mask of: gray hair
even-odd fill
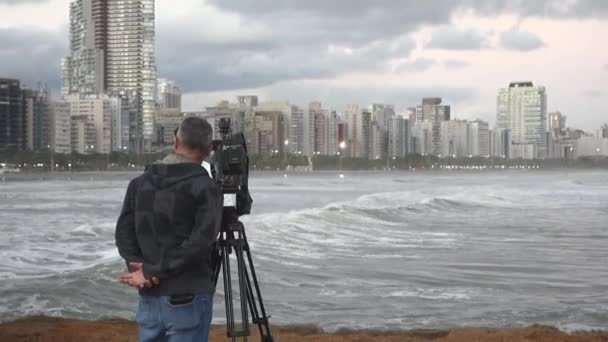
[[[194,149],[207,149],[212,143],[213,130],[211,125],[205,119],[197,117],[190,117],[183,120],[177,133],[177,136],[180,142],[189,148]]]

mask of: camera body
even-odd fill
[[[245,137],[242,131],[232,135],[231,128],[231,122],[229,118],[220,118],[218,124],[221,139],[213,141],[212,149],[214,153],[211,165],[212,172],[212,176],[221,188],[223,194],[232,194],[236,195],[235,205],[238,216],[250,213],[252,201],[248,188],[249,166],[249,160]]]

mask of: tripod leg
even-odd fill
[[[236,342],[236,338],[233,333],[235,329],[234,312],[232,298],[232,286],[230,266],[229,253],[229,248],[230,248],[227,244],[223,244],[221,252],[222,256],[222,267],[224,284],[225,302],[227,323],[228,336],[232,338],[232,342]]]
[[[253,261],[250,248],[246,236],[243,226],[242,235],[245,253],[247,256],[247,260],[251,275],[251,279],[246,271],[245,277],[247,281],[248,297],[250,298],[249,303],[254,322],[258,326],[262,342],[273,342],[273,338],[270,331],[269,318],[266,313]],[[259,303],[259,312],[256,303],[256,297]],[[255,295],[253,290],[255,287]],[[252,282],[254,286],[252,288]]]
[[[269,318],[266,313],[262,298],[260,289],[256,274],[250,249],[244,230],[244,225],[238,221],[234,223],[226,226],[220,236],[219,242],[220,250],[220,261],[215,270],[215,282],[216,286],[219,276],[219,271],[221,266],[224,283],[225,299],[226,303],[227,333],[233,342],[237,342],[237,338],[243,338],[243,342],[247,342],[247,338],[250,334],[248,314],[251,313],[253,323],[257,325],[260,333],[261,342],[273,342],[273,338],[270,331]],[[237,262],[237,273],[240,298],[240,306],[242,317],[242,328],[237,330],[234,314],[234,306],[232,294],[232,284],[230,262],[230,254],[234,252]]]
[[[243,334],[247,336],[250,334],[249,325],[248,309],[249,294],[247,286],[247,274],[246,265],[243,254],[244,254],[244,247],[243,240],[239,239],[240,240],[235,241],[236,246],[235,248],[235,252],[237,260],[238,269],[239,293],[240,297],[242,330]]]

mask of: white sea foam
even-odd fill
[[[341,326],[360,327],[386,327],[392,324],[416,326],[431,324],[454,325],[508,325],[522,322],[546,322],[567,327],[596,327],[608,321],[604,284],[608,283],[608,274],[605,270],[607,233],[602,223],[608,221],[608,175],[601,173],[549,174],[521,173],[471,175],[432,173],[382,174],[348,174],[342,182],[334,175],[258,175],[252,180],[253,214],[243,218],[268,307],[276,322],[295,323],[316,323],[330,329]],[[16,318],[27,314],[84,315],[89,318],[118,315],[128,317],[135,297],[133,292],[117,284],[115,278],[124,268],[114,244],[115,221],[119,213],[127,180],[7,183],[2,185],[0,233],[0,309],[3,317]],[[222,318],[222,305],[218,305],[215,317]]]

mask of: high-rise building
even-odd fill
[[[252,154],[257,154],[272,155],[272,154],[288,152],[290,146],[285,144],[285,142],[289,143],[289,139],[288,134],[290,130],[289,119],[291,116],[291,105],[286,102],[265,102],[258,105],[254,111],[252,124],[250,128],[249,138]]]
[[[475,156],[489,157],[490,153],[490,147],[489,126],[487,122],[481,120],[477,120],[469,123],[469,132],[470,136],[469,140],[470,146],[470,155]]]
[[[342,151],[344,156],[352,157],[353,153],[353,141],[355,141],[351,138],[353,134],[353,129],[349,126],[353,124],[352,116],[356,114],[359,110],[358,105],[354,104],[347,104],[341,116],[342,120],[342,136],[345,148]]]
[[[368,111],[360,111],[357,106],[347,106],[348,128],[348,140],[347,147],[350,153],[350,158],[363,158],[367,159],[370,155],[371,119],[371,113]]]
[[[410,132],[409,120],[401,116],[395,116],[391,119],[388,136],[389,137],[388,142],[389,157],[402,158],[409,154]]]
[[[291,117],[289,121],[289,152],[293,154],[303,154],[305,149],[304,148],[304,144],[305,138],[304,136],[305,114],[303,109],[295,105],[291,105]]]
[[[20,150],[25,148],[27,139],[26,132],[26,120],[24,107],[23,94],[19,80],[11,79],[4,79],[0,78],[0,151]]]
[[[532,82],[513,82],[506,88],[500,89],[497,99],[497,128],[511,130],[512,138],[511,157],[527,159],[542,158],[546,158],[546,138],[545,133],[547,129],[547,98],[545,87],[535,87]]]
[[[95,125],[90,120],[87,115],[71,115],[71,142],[72,152],[80,154],[89,154],[96,153],[95,149],[96,139]]]
[[[411,153],[415,154],[424,155],[430,154],[432,149],[432,121],[422,121],[416,120],[411,127],[411,138],[410,149]]]
[[[441,154],[442,147],[441,136],[441,126],[442,122],[451,120],[451,107],[448,105],[442,105],[442,98],[424,98],[422,101],[422,105],[416,106],[416,121],[423,122],[431,122],[431,147],[429,152],[426,153],[436,155]]]
[[[151,140],[153,136],[155,109],[156,75],[155,52],[155,5],[154,0],[108,0],[107,5],[107,40],[106,89],[111,94],[119,94],[137,99],[137,110],[141,117],[143,138],[147,141]]]
[[[463,158],[472,155],[471,150],[471,141],[470,126],[468,122],[464,120],[453,120],[442,122],[441,127],[442,147],[440,155],[443,156],[458,158]]]
[[[320,109],[322,110],[317,110],[311,113],[314,115],[314,145],[313,152],[314,154],[327,155],[328,153],[327,146],[328,148],[328,143],[329,117],[328,119],[329,114],[327,110]]]
[[[336,111],[332,110],[329,114],[328,118],[327,139],[327,155],[337,155],[339,148],[339,131],[338,126],[339,122],[339,118]]]
[[[497,128],[492,131],[491,149],[490,152],[491,156],[500,158],[504,158],[511,159],[511,149],[512,139],[511,132],[509,129]]]
[[[154,141],[160,146],[173,144],[173,133],[176,127],[178,127],[183,119],[182,110],[182,97],[181,90],[173,83],[164,79],[159,79],[158,82],[156,95],[158,107],[156,112],[155,127],[156,134]]]
[[[70,42],[69,46],[70,52],[62,61],[63,83],[62,91],[63,95],[80,94],[84,95],[99,94],[105,91],[107,47],[108,35],[108,5],[106,0],[75,0],[70,3]]]
[[[271,155],[275,153],[283,153],[285,148],[284,141],[286,137],[285,126],[285,118],[284,113],[277,111],[256,111],[254,122],[254,129],[257,133],[258,146],[254,146],[253,154]]]
[[[45,90],[37,90],[23,89],[25,116],[26,148],[33,151],[45,150],[50,148],[49,123],[49,93]]]
[[[557,111],[558,112],[553,112],[548,114],[548,125],[549,131],[554,139],[556,139],[564,135],[566,127],[566,117],[561,112]]]
[[[182,93],[179,87],[172,82],[165,79],[159,79],[157,86],[157,102],[159,106],[159,111],[168,110],[173,110],[181,113],[182,109]]]
[[[94,153],[107,154],[114,150],[123,150],[124,145],[122,141],[122,134],[118,137],[112,134],[112,128],[113,124],[118,125],[123,122],[121,118],[122,113],[121,102],[119,98],[102,95],[89,95],[87,96],[75,95],[65,97],[65,101],[70,104],[70,111],[72,120],[71,139],[72,150],[77,153],[86,154]],[[116,133],[122,131],[118,127]]]
[[[243,95],[241,96],[237,96],[237,100],[238,104],[242,107],[254,107],[258,106],[259,102],[258,100],[258,96],[252,95]]]
[[[68,154],[72,152],[71,145],[71,106],[69,102],[61,101],[56,102],[52,101],[49,106],[49,129],[50,143],[51,147],[55,153],[64,154]]]
[[[391,105],[385,105],[384,107],[373,112],[373,121],[376,121],[378,125],[383,131],[387,132],[391,121],[395,114],[394,107]]]
[[[104,93],[123,96],[133,109],[130,119],[132,146],[140,152],[145,142],[151,142],[154,136],[156,84],[156,71],[154,51],[155,30],[154,0],[74,0],[70,5],[70,54],[62,60],[63,78],[63,96],[78,94],[83,95],[98,95]]]
[[[378,160],[384,158],[384,143],[385,133],[376,121],[372,121],[370,128],[369,151],[368,158],[372,160]]]
[[[304,130],[305,142],[305,148],[304,153],[309,156],[316,154],[318,146],[318,140],[322,139],[318,137],[318,132],[320,131],[320,127],[317,127],[317,121],[320,117],[322,110],[322,103],[318,101],[311,101],[308,106],[308,110],[305,114],[304,122],[305,122]]]

